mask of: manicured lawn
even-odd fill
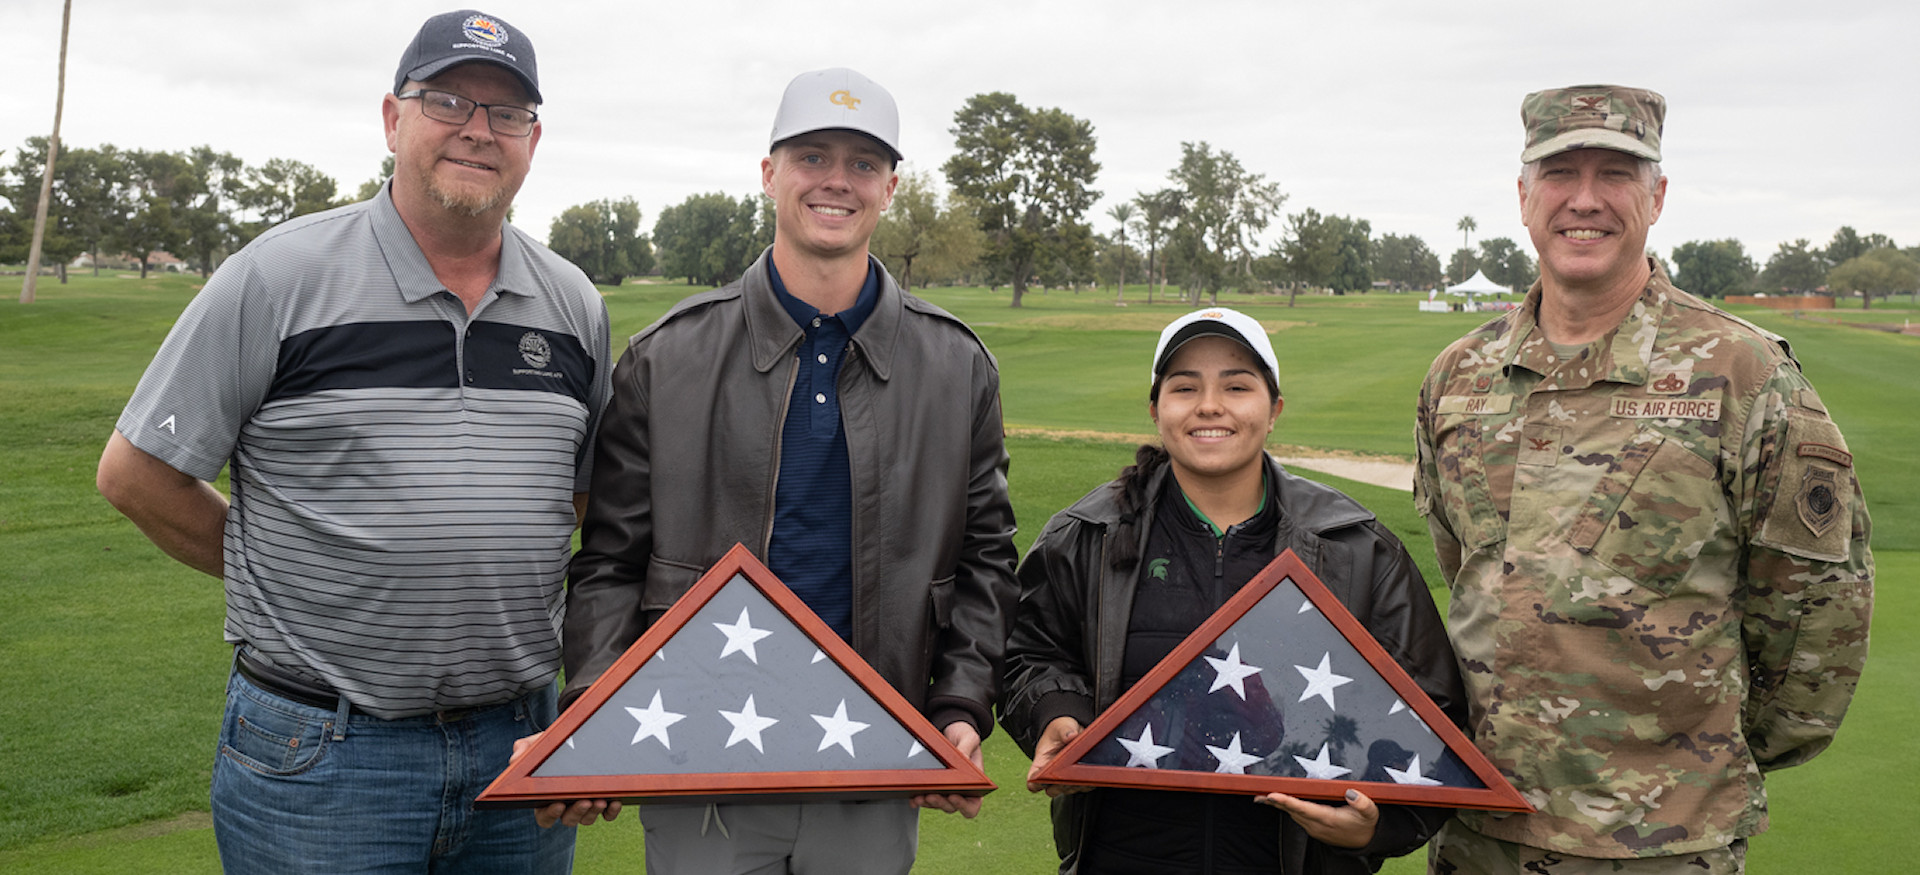
[[[228,652],[220,637],[220,584],[165,559],[93,492],[93,467],[120,407],[198,278],[77,277],[67,286],[43,284],[35,305],[0,304],[0,474],[0,667],[0,872],[211,872],[217,869],[203,811]],[[1909,866],[1886,843],[1920,820],[1920,767],[1908,732],[1920,712],[1920,606],[1909,585],[1920,575],[1920,468],[1909,461],[1919,441],[1920,339],[1815,323],[1756,308],[1739,308],[1742,316],[1785,335],[1846,433],[1873,508],[1880,583],[1873,656],[1858,699],[1835,748],[1810,765],[1771,776],[1774,830],[1754,843],[1751,872],[1904,872]],[[1416,312],[1412,296],[1373,296],[1232,301],[1274,328],[1287,404],[1277,440],[1321,449],[1408,456],[1413,395],[1434,353],[1484,317]],[[1023,310],[1009,310],[1005,291],[936,289],[923,295],[971,322],[1000,360],[1008,425],[1052,432],[1146,433],[1146,362],[1159,327],[1185,307],[1144,303],[1144,289],[1130,287],[1126,309],[1093,292],[1032,294]],[[979,821],[926,817],[920,872],[1046,871],[1052,858],[1043,800],[1023,791],[1024,759],[998,733],[989,742],[989,772],[1000,785]],[[1132,457],[1126,442],[1025,436],[1011,440],[1013,489],[1023,550],[1049,515],[1113,474]],[[631,816],[582,835],[579,872],[640,872],[640,831]],[[631,285],[607,291],[617,347],[691,290],[684,286]],[[1337,481],[1403,537],[1432,580],[1431,551],[1406,493]],[[1387,871],[1420,872],[1419,861],[1406,859]],[[1883,301],[1874,314],[1911,313]]]

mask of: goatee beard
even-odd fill
[[[429,195],[446,210],[468,217],[482,217],[505,201],[506,193],[497,191],[483,198],[462,197],[441,189],[437,186],[429,186]]]

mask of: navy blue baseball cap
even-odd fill
[[[535,104],[543,103],[538,84],[534,49],[524,34],[510,27],[499,17],[472,10],[460,10],[437,15],[426,20],[402,56],[395,76],[394,93],[398,95],[407,81],[423,82],[455,65],[471,62],[491,63],[506,68],[518,78]]]

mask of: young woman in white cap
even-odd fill
[[[1161,442],[1139,448],[1135,464],[1052,518],[1019,567],[1021,594],[1007,651],[1001,722],[1040,768],[1281,552],[1291,547],[1426,692],[1457,722],[1465,712],[1461,683],[1442,622],[1422,578],[1400,542],[1366,510],[1338,490],[1290,475],[1264,449],[1282,407],[1273,346],[1257,322],[1240,312],[1215,307],[1185,315],[1164,328],[1154,355],[1148,408]],[[1355,789],[1345,805],[1326,805],[1275,794],[1259,797],[1166,791],[1048,787],[1062,872],[1369,873],[1386,857],[1407,853],[1421,846],[1451,812],[1442,809],[1376,804]]]

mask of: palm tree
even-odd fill
[[[1456,223],[1456,229],[1463,231],[1463,248],[1471,250],[1471,246],[1468,235],[1477,229],[1477,222],[1471,215],[1465,215]]]
[[[1181,211],[1180,191],[1176,189],[1164,189],[1154,192],[1137,194],[1133,202],[1141,211],[1140,226],[1146,237],[1150,248],[1148,263],[1149,276],[1148,303],[1152,305],[1156,278],[1163,288],[1165,281],[1165,266],[1157,256],[1158,245],[1166,234],[1168,224],[1177,218]]]
[[[64,104],[64,92],[68,43],[72,1],[66,0],[63,12],[55,113],[52,132],[48,140],[46,159],[31,238],[27,269],[20,297],[20,303],[31,303],[35,301],[37,280],[54,176],[54,166],[59,147],[59,136]]]
[[[1119,266],[1118,291],[1116,297],[1116,306],[1124,306],[1125,268],[1127,254],[1126,243],[1126,234],[1129,223],[1135,214],[1135,207],[1130,203],[1123,202],[1112,206],[1106,214],[1115,220],[1119,227],[1119,240],[1121,251]]]
[[[1335,715],[1327,720],[1323,727],[1325,734],[1325,740],[1336,756],[1341,755],[1347,746],[1359,744],[1359,724],[1352,718],[1345,715]]]

